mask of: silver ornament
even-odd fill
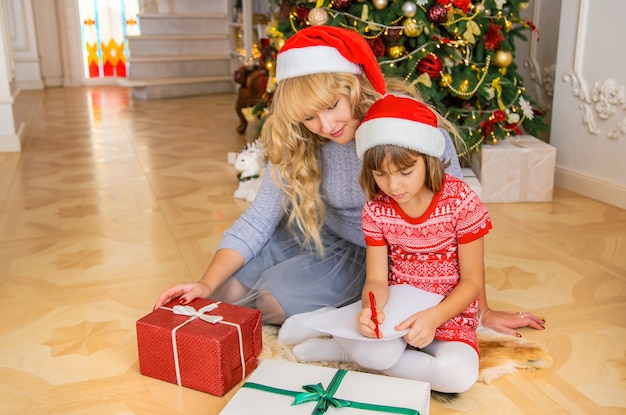
[[[402,6],[402,10],[405,17],[414,17],[417,11],[417,6],[415,3],[407,1]]]

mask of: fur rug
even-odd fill
[[[533,341],[502,334],[492,330],[480,327],[477,333],[479,346],[481,353],[478,381],[488,384],[504,375],[513,373],[518,369],[525,369],[530,370],[550,368],[552,364],[552,359],[545,347]],[[291,350],[291,346],[283,344],[277,340],[277,336],[279,327],[270,325],[263,325],[263,348],[260,359],[271,358],[299,362]],[[376,373],[375,371],[365,369],[354,363],[342,362],[321,361],[308,364],[319,365],[363,372]],[[440,401],[449,401],[451,397],[446,394],[439,394],[433,393],[433,397]]]

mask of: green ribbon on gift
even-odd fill
[[[251,382],[244,383],[241,387],[255,389],[267,392],[279,394],[294,397],[293,405],[316,401],[317,403],[311,415],[318,415],[325,414],[331,406],[337,408],[348,407],[386,413],[409,415],[420,415],[419,411],[413,409],[365,403],[335,398],[334,395],[348,370],[338,369],[326,390],[321,383],[313,385],[305,385],[301,387],[305,392],[292,391]]]

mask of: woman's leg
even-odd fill
[[[262,313],[264,322],[271,324],[281,324],[285,319],[285,313],[281,305],[271,292],[264,288],[269,278],[266,273],[274,267],[298,254],[301,250],[292,236],[285,228],[283,224],[279,224],[275,232],[259,253],[240,269],[215,292],[212,298],[234,304],[258,309]]]
[[[238,300],[237,304],[250,304],[262,311],[264,320],[273,324],[282,324],[286,318],[296,314],[312,311],[326,306],[337,307],[356,301],[360,297],[364,279],[365,249],[342,239],[327,231],[322,234],[326,250],[325,257],[302,248],[281,224],[272,238],[259,254],[237,272],[233,277],[246,287],[250,287],[250,292],[246,297]]]
[[[217,301],[221,301],[227,303],[234,303],[249,295],[250,289],[246,287],[234,278],[230,278],[212,294],[210,298]]]

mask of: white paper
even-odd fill
[[[361,335],[356,326],[356,317],[362,308],[362,302],[360,301],[347,306],[316,315],[303,321],[305,325],[336,337],[372,341],[380,341],[396,339],[406,334],[408,330],[396,331],[395,326],[417,312],[427,309],[440,303],[444,296],[419,289],[407,284],[389,286],[388,300],[384,308],[385,320],[379,327],[382,334],[382,339],[369,338]]]

